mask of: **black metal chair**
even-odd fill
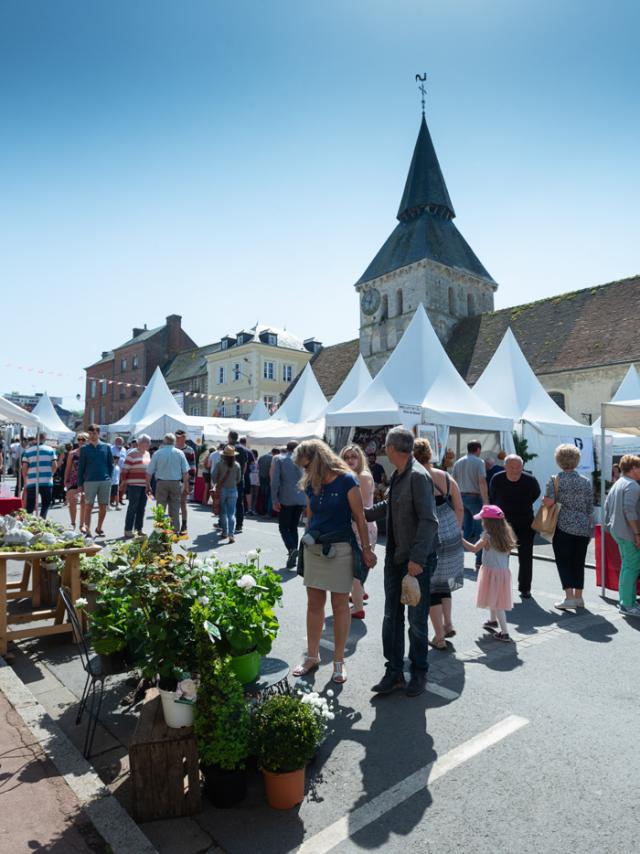
[[[106,674],[103,671],[99,656],[90,654],[90,649],[71,601],[69,588],[61,587],[59,591],[68,617],[78,641],[82,665],[87,675],[82,696],[79,705],[76,720],[76,725],[80,725],[90,694],[91,702],[89,709],[89,721],[83,748],[83,755],[89,760],[102,705]]]

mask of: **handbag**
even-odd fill
[[[558,479],[556,475],[553,479],[554,489],[554,504],[550,506],[546,506],[541,504],[530,527],[550,542],[553,538],[556,528],[561,505],[557,500],[558,494]]]

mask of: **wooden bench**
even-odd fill
[[[132,791],[132,810],[134,818],[139,822],[192,815],[201,811],[201,798],[199,764],[195,736],[191,726],[178,729],[166,727],[158,689],[151,689],[147,693],[137,726],[129,746],[129,756]]]

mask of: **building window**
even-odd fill
[[[275,379],[275,363],[272,361],[265,361],[263,367],[263,375],[264,379],[273,380]]]
[[[233,381],[236,382],[240,380],[241,372],[240,364],[238,363],[234,363],[233,368]]]
[[[449,287],[448,292],[448,297],[449,315],[455,315],[455,302],[454,289],[451,287]]]
[[[403,296],[403,292],[401,288],[397,290],[396,300],[397,310],[396,314],[399,316],[404,313]]]
[[[122,406],[119,410],[119,418],[120,418],[124,417],[125,413],[124,407],[123,409]]]
[[[268,411],[271,413],[275,404],[275,397],[272,395],[264,395],[263,400],[264,404]]]
[[[106,423],[106,415],[105,406],[101,404],[100,409],[100,419],[99,423],[102,424]]]
[[[473,316],[475,313],[475,302],[473,294],[469,293],[467,296],[467,312],[469,316]]]
[[[124,386],[120,386],[120,388],[119,395],[120,399],[124,399],[126,394]]]
[[[220,407],[220,417],[226,417],[226,408],[224,404],[224,402]]]
[[[226,384],[226,368],[223,366],[219,366],[217,372],[217,384]]]
[[[224,340],[221,340],[221,348],[222,350],[226,350],[228,347],[228,342],[226,339],[222,339]]]
[[[91,378],[90,382],[90,386],[89,395],[92,400],[96,397],[96,380]]]
[[[126,372],[127,370],[127,360],[126,358],[122,358],[121,361],[121,372]]]
[[[101,395],[105,396],[107,393],[108,384],[106,379],[102,379],[100,382],[100,391]]]
[[[266,336],[266,343],[269,345],[273,346],[277,346],[277,335],[272,333],[268,333]]]
[[[293,380],[293,366],[285,364],[282,369],[282,378],[284,382],[289,383]]]
[[[548,392],[548,393],[552,400],[564,411],[566,411],[566,405],[565,394],[561,392],[555,391]]]
[[[137,369],[139,366],[139,357],[135,354],[132,358],[132,369]]]
[[[92,406],[89,411],[89,423],[95,423],[95,410]]]
[[[136,397],[138,396],[138,392],[136,388],[134,386],[131,391],[131,397]]]
[[[382,307],[380,320],[383,321],[387,319],[389,315],[388,295],[384,294],[382,298]]]
[[[235,417],[240,417],[241,415],[241,405],[238,401],[237,403],[236,401],[234,409],[234,413]]]

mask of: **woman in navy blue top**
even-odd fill
[[[303,442],[296,449],[296,463],[305,470],[300,484],[307,495],[308,532],[302,542],[304,571],[304,583],[307,589],[307,632],[308,646],[306,658],[292,673],[298,678],[320,665],[319,647],[325,616],[326,592],[330,591],[334,625],[334,647],[333,680],[338,683],[345,683],[344,652],[350,624],[349,595],[352,586],[354,569],[354,541],[351,523],[355,522],[362,546],[362,562],[370,569],[376,564],[376,558],[371,546],[357,479],[346,463],[323,442],[315,439]]]

